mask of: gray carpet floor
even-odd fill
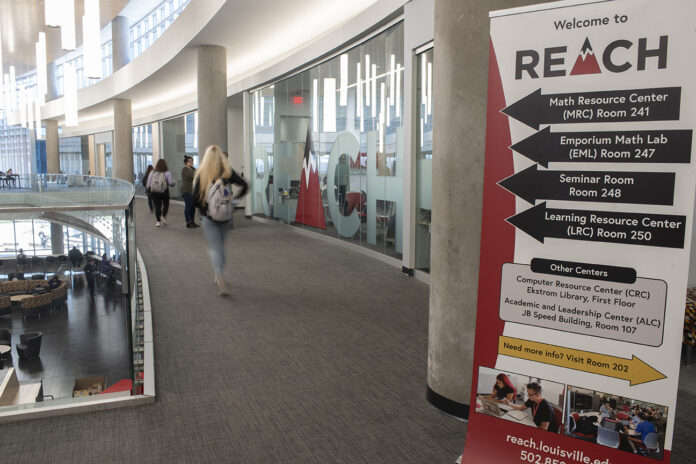
[[[217,295],[201,229],[185,229],[181,205],[172,203],[168,226],[157,229],[142,200],[137,202],[137,241],[148,270],[152,297],[158,401],[153,405],[0,425],[0,463],[41,462],[53,463],[102,462],[362,463],[451,463],[464,445],[466,424],[441,414],[425,401],[428,289],[424,283],[405,277],[395,268],[346,249],[271,225],[236,217],[236,227],[228,236],[226,273],[233,295],[224,299]],[[682,368],[672,463],[691,464],[694,446],[691,436],[696,424],[696,365]]]
[[[158,399],[153,405],[25,422],[0,426],[0,462],[111,462],[358,463],[449,463],[461,452],[466,424],[441,414],[425,401],[428,304],[427,285],[402,275],[398,269],[337,246],[237,216],[235,229],[228,234],[226,274],[233,295],[226,298],[217,296],[202,229],[185,229],[182,206],[172,203],[168,225],[157,229],[143,202],[138,199],[136,239],[148,270],[152,300]]]

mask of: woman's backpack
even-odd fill
[[[150,183],[150,188],[151,192],[160,193],[164,193],[167,188],[167,182],[165,173],[160,171],[153,171],[151,175],[152,179]]]
[[[234,210],[234,204],[232,192],[229,185],[224,183],[222,179],[217,179],[209,189],[206,200],[207,204],[207,216],[214,221],[219,222],[227,222],[232,219]]]

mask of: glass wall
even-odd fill
[[[88,159],[86,166],[83,158],[82,141],[82,137],[67,137],[59,139],[60,172],[67,174],[86,174],[89,169]]]
[[[137,193],[144,194],[145,190],[142,183],[148,165],[153,165],[153,156],[152,123],[134,127],[133,126],[132,133],[134,164],[134,181]]]
[[[161,121],[161,156],[165,159],[172,176],[176,183],[175,187],[170,187],[170,197],[180,197],[181,176],[181,172],[184,166],[184,156],[191,156],[194,160],[194,167],[198,167],[198,152],[197,137],[198,117],[197,112],[191,113],[170,119]]]
[[[32,146],[33,138],[31,130],[17,126],[9,126],[6,119],[3,118],[0,112],[0,172],[5,172],[9,169],[16,173],[29,176],[33,171],[33,167],[36,163],[33,159],[34,153]]]
[[[52,254],[51,235],[51,222],[35,219],[18,220],[0,220],[0,257],[7,258],[15,258],[21,248],[26,255],[46,256]],[[105,253],[109,254],[112,249],[107,242],[85,233],[79,229],[62,225],[64,248],[65,252],[75,246],[82,252],[91,250],[99,254]]]
[[[251,138],[253,174],[251,196],[253,213],[349,241],[400,258],[402,253],[403,181],[403,23],[399,23],[361,44],[305,71],[250,94],[252,107]]]
[[[430,240],[432,200],[432,172],[433,140],[432,136],[433,120],[432,110],[433,106],[432,90],[433,74],[433,48],[421,53],[417,56],[417,86],[416,103],[417,123],[414,129],[417,131],[416,138],[416,177],[417,181],[416,204],[416,227],[415,231],[416,245],[415,268],[429,272],[430,266]]]

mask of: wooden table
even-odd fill
[[[14,303],[18,303],[27,298],[30,298],[36,295],[26,294],[21,294],[19,295],[13,295],[10,297],[12,302]]]

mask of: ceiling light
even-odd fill
[[[61,24],[61,12],[60,14],[61,6],[59,0],[44,0],[45,4],[45,22],[46,26],[53,27],[59,27]]]
[[[34,106],[35,106],[33,101],[27,101],[26,104],[27,121],[29,130],[32,131],[34,130]]]
[[[376,118],[376,105],[377,95],[376,84],[377,76],[376,78],[377,69],[377,65],[373,64],[371,66],[372,71],[371,80],[371,114],[372,118]]]
[[[380,84],[380,104],[379,123],[381,124],[385,124],[385,113],[386,109],[385,100],[385,83],[383,82],[381,83]]]
[[[397,64],[396,83],[396,102],[395,117],[400,119],[401,107],[401,73],[402,69],[400,64]]]
[[[42,129],[41,120],[40,105],[38,99],[35,103],[35,109],[34,109],[36,121],[36,138],[37,140],[42,139]]]
[[[84,67],[85,77],[89,78],[98,79],[102,78],[101,48],[100,31],[100,23],[99,0],[84,0],[83,33],[83,45]]]
[[[357,64],[356,76],[357,74],[356,84],[357,96],[356,107],[356,111],[359,112],[360,124],[360,132],[364,132],[364,120],[363,93],[363,89],[361,81],[361,64],[359,61]]]
[[[343,53],[340,57],[340,106],[347,106],[347,102],[348,70],[348,55]]]
[[[73,127],[78,126],[77,92],[75,73],[72,62],[68,62],[63,65],[64,96],[65,126]]]
[[[63,50],[73,50],[76,48],[75,27],[75,19],[74,0],[60,0],[60,10],[61,18],[60,22],[61,34],[61,46]]]
[[[0,28],[0,98],[2,95],[4,90],[3,87],[3,82],[1,78],[4,70],[3,65],[2,44],[2,32]],[[0,111],[2,108],[2,102],[0,102]]]
[[[313,106],[312,118],[313,122],[313,131],[318,132],[318,79],[313,79],[313,94],[312,98]]]
[[[389,94],[389,98],[392,105],[394,104],[395,96],[395,55],[391,53],[390,58],[390,72],[389,81],[390,85]]]
[[[36,90],[37,96],[37,100],[41,106],[45,105],[45,95],[47,92],[47,83],[46,42],[45,33],[40,32],[38,41],[36,44],[36,74],[37,86]]]
[[[336,132],[336,78],[324,78],[323,107],[323,132]]]
[[[432,113],[432,63],[428,63],[427,68],[427,89],[428,95],[427,100],[426,113],[429,117]]]
[[[365,88],[366,106],[370,106],[371,102],[370,73],[371,69],[370,64],[370,56],[369,54],[365,56],[366,65],[365,66]]]

